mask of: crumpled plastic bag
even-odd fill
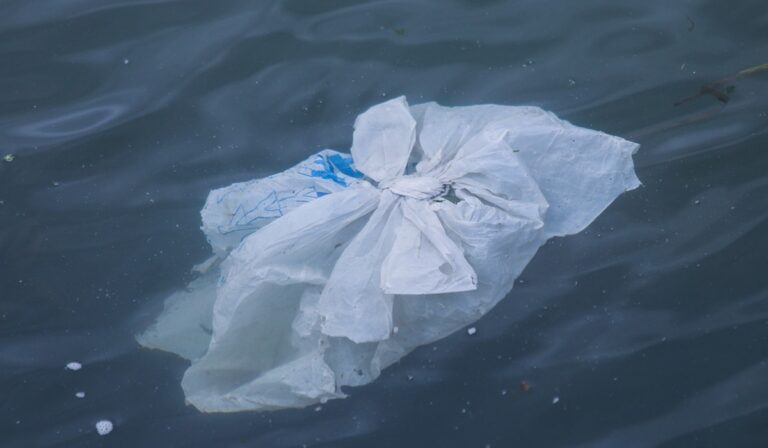
[[[181,382],[188,401],[205,412],[279,409],[305,406],[345,395],[341,387],[370,383],[387,367],[418,346],[438,340],[478,320],[511,291],[515,279],[547,239],[583,231],[619,194],[639,186],[631,158],[639,145],[617,137],[572,125],[539,108],[490,105],[451,108],[431,103],[409,106],[403,96],[374,106],[356,119],[351,155],[324,149],[286,172],[212,191],[202,211],[203,227],[215,256],[197,269],[203,274],[185,290],[170,296],[160,317],[138,340],[145,346],[171,351],[193,361]]]

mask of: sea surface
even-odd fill
[[[0,279],[0,447],[474,447],[681,448],[768,446],[768,71],[758,67],[768,62],[768,7],[764,0],[551,0],[445,0],[373,1],[329,0],[242,1],[0,0]],[[623,195],[582,234],[549,241],[529,265],[508,297],[476,324],[474,336],[461,332],[413,352],[368,386],[350,390],[349,398],[306,409],[266,413],[204,414],[185,404],[179,382],[188,363],[172,355],[140,348],[134,339],[160,311],[165,297],[191,280],[190,268],[211,253],[200,227],[199,211],[209,190],[284,170],[322,147],[348,151],[355,117],[372,105],[404,94],[412,104],[429,100],[452,106],[488,103],[541,106],[576,124],[618,135],[643,145],[634,160],[643,187]],[[115,424],[112,433],[100,437],[93,425],[104,418]],[[83,364],[78,372],[64,368],[72,360]]]

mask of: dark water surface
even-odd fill
[[[0,161],[0,446],[5,447],[655,447],[768,447],[768,72],[737,79],[726,107],[709,95],[674,108],[673,103],[697,92],[703,84],[768,61],[768,8],[764,0],[406,1],[357,2],[348,0],[229,1],[3,0],[0,4],[0,154],[15,154],[13,161]],[[322,147],[349,148],[354,117],[374,103],[403,94],[413,103],[432,100],[451,106],[487,103],[539,105],[577,124],[631,138],[643,145],[635,160],[644,187],[620,197],[585,233],[552,241],[540,250],[509,297],[477,324],[475,336],[460,333],[414,352],[371,384],[317,410],[205,415],[185,405],[179,383],[187,363],[171,355],[139,349],[133,338],[161,310],[163,297],[191,279],[190,268],[210,253],[200,229],[199,211],[210,189],[284,170]],[[93,427],[100,418],[114,421],[115,431],[101,438]],[[84,364],[78,373],[63,369],[70,360]]]

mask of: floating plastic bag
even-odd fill
[[[342,387],[371,383],[384,369],[417,347],[437,340],[478,320],[510,291],[516,278],[546,239],[580,232],[620,194],[639,186],[631,156],[639,146],[617,137],[571,125],[538,108],[489,105],[450,108],[431,103],[409,106],[403,96],[372,107],[356,119],[351,156],[326,149],[281,174],[212,191],[202,211],[203,227],[215,257],[197,268],[203,274],[184,291],[170,296],[157,322],[138,338],[142,345],[174,352],[193,361],[181,382],[188,401],[205,412],[278,409],[304,406],[344,395]]]

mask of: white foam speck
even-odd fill
[[[552,404],[557,404],[560,400],[560,398],[556,396],[552,400]]]
[[[75,395],[77,398],[83,398],[85,397],[85,393],[81,391],[78,392],[76,392]]]
[[[467,334],[471,336],[472,335],[474,335],[477,331],[478,330],[474,327],[469,327],[471,328],[467,329]]]
[[[78,362],[70,362],[66,365],[66,369],[69,370],[76,371],[81,369],[82,368],[82,364]]]
[[[111,421],[107,420],[102,420],[97,422],[95,426],[98,433],[98,434],[103,436],[109,434],[113,429],[113,424]]]

